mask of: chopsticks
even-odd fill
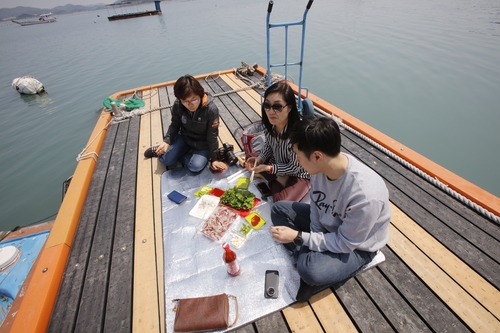
[[[255,171],[256,170],[253,170],[250,177],[250,183],[253,182]],[[257,161],[257,157],[254,162],[254,164],[253,168],[255,169]]]
[[[241,170],[227,177],[228,182],[230,182],[236,179],[246,171],[247,170]]]

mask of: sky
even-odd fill
[[[100,3],[111,3],[115,0],[0,0],[0,8],[13,8],[19,6],[41,8],[46,8],[50,9],[57,6],[63,6],[67,4],[80,5],[90,5]]]

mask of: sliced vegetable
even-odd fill
[[[242,209],[247,210],[253,208],[254,204],[255,195],[251,192],[247,190],[239,189],[234,187],[225,191],[221,198],[220,202],[231,207],[235,209]]]

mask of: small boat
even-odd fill
[[[33,273],[31,271],[34,264],[37,260],[38,256],[44,245],[54,221],[21,228],[15,228],[10,231],[4,231],[0,232],[0,331],[3,332],[9,331],[13,321],[13,316],[8,314],[15,313],[19,308],[22,302],[24,295]]]
[[[40,15],[38,20],[22,21],[12,20],[12,22],[19,24],[22,26],[37,25],[39,24],[52,23],[56,22],[56,18],[51,18],[52,13],[48,13],[46,14],[42,14]]]

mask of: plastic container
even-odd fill
[[[203,195],[198,201],[194,207],[193,207],[189,213],[191,216],[202,219],[207,219],[213,212],[218,205],[220,198],[210,195]]]
[[[251,225],[253,229],[257,230],[261,228],[266,222],[264,218],[256,212],[253,212],[251,213],[245,217],[245,220]]]
[[[227,232],[238,216],[237,212],[225,206],[219,205],[210,216],[203,224],[201,231],[204,235],[211,239],[215,241],[219,241],[225,234]]]
[[[231,244],[234,248],[239,249],[243,246],[254,230],[246,221],[246,220],[242,218],[238,218],[233,224],[229,230],[224,237],[225,241]]]

